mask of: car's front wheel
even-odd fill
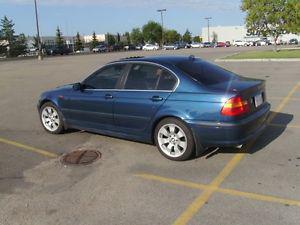
[[[162,155],[171,160],[180,161],[186,160],[190,158],[193,154],[195,145],[192,133],[185,123],[177,119],[173,118],[166,118],[159,122],[156,127],[154,137],[155,143]]]
[[[42,106],[40,110],[40,118],[43,126],[45,130],[49,132],[49,133],[56,134],[62,133],[64,131],[64,127],[62,117],[62,115],[55,105],[50,102],[48,102],[43,105]]]

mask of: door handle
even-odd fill
[[[106,94],[105,97],[105,99],[113,99],[113,96],[110,94]]]
[[[153,101],[161,101],[164,99],[162,97],[158,96],[154,96],[150,99]]]

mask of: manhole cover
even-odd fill
[[[78,150],[66,154],[63,156],[61,160],[63,164],[81,165],[85,165],[90,164],[101,158],[101,154],[99,151],[91,150]]]

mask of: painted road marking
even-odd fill
[[[249,199],[276,203],[292,205],[300,207],[300,201],[298,200],[287,199],[273,196],[248,192],[245,192],[232,189],[228,189],[217,187],[211,185],[207,185],[195,183],[187,181],[170,178],[169,178],[158,176],[151,174],[147,174],[143,173],[145,174],[136,174],[136,176],[144,179],[161,182],[162,183],[177,185],[193,189],[204,190],[212,190],[212,191],[230,195],[244,197]]]
[[[3,143],[9,145],[15,146],[24,150],[29,151],[40,154],[41,155],[52,158],[55,158],[59,156],[58,154],[44,150],[40,149],[30,146],[22,144],[17,142],[2,138],[0,138],[0,143]]]

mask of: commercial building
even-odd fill
[[[213,41],[214,37],[216,37],[217,41],[223,42],[230,41],[231,43],[236,40],[255,41],[260,39],[262,37],[249,35],[245,26],[215,26],[209,28],[209,36],[208,33],[208,29],[207,27],[203,27],[201,36],[202,36],[204,42],[211,41]],[[294,38],[299,40],[300,42],[300,37],[299,35],[291,34],[284,34],[279,37],[279,41],[281,41],[285,43]],[[268,37],[269,40],[272,41],[274,37]]]

